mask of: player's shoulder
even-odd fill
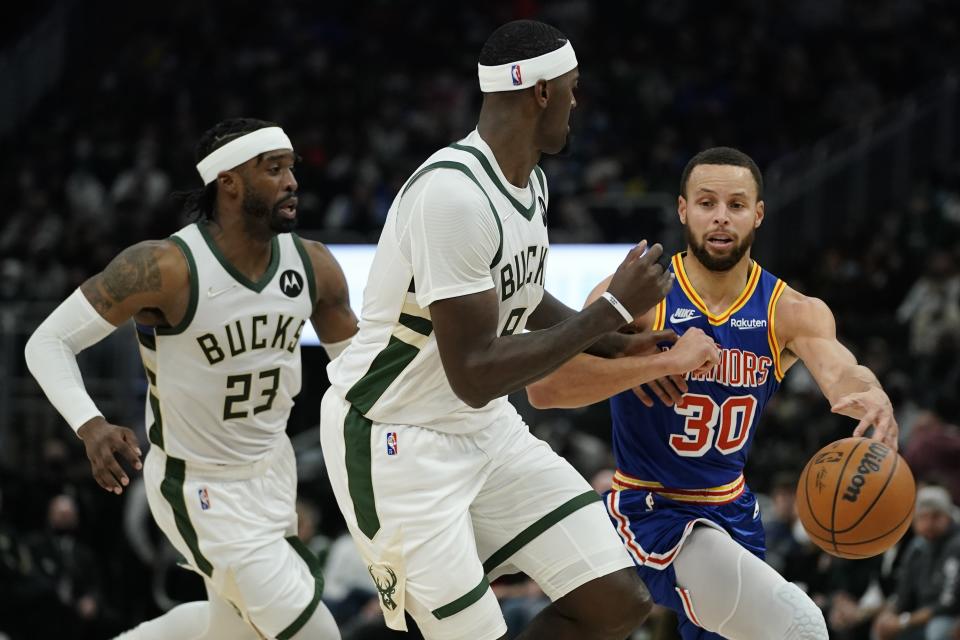
[[[821,299],[803,294],[787,284],[777,303],[775,311],[776,324],[778,333],[790,336],[804,334],[816,331],[824,330],[831,332],[835,332],[835,322],[833,314],[828,305]]]
[[[152,273],[158,273],[164,281],[186,279],[189,275],[189,262],[183,248],[174,240],[170,238],[165,239],[145,240],[126,247],[114,258],[109,267],[125,270],[136,270],[148,276]]]
[[[305,238],[293,234],[292,236],[302,247],[315,271],[322,272],[334,267],[339,268],[338,264],[336,259],[330,250],[323,242]]]

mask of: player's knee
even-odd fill
[[[786,583],[777,588],[776,597],[786,604],[792,612],[792,622],[783,636],[783,640],[827,640],[829,637],[825,620],[822,612],[809,596],[793,583]]]
[[[594,630],[603,637],[618,638],[624,637],[640,626],[648,616],[652,608],[652,599],[646,586],[632,567],[614,572],[585,585],[589,590],[580,600],[578,608],[580,622],[586,627]]]

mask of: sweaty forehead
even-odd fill
[[[688,194],[692,195],[699,192],[712,192],[722,195],[734,195],[739,193],[751,197],[757,197],[757,185],[750,170],[746,167],[727,165],[701,164],[693,168],[688,179],[687,190]]]

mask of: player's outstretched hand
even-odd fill
[[[866,391],[847,394],[839,399],[831,408],[832,412],[860,420],[853,432],[853,436],[865,436],[868,429],[872,426],[873,431],[870,437],[881,441],[895,451],[898,449],[898,438],[899,428],[894,415],[893,408],[888,397],[881,389],[871,388]]]
[[[664,298],[672,286],[674,275],[665,271],[657,261],[664,251],[659,243],[648,247],[645,239],[629,252],[612,277],[607,291],[620,301],[635,318],[642,315]]]
[[[98,416],[83,424],[77,432],[84,444],[87,456],[90,461],[93,475],[98,484],[106,490],[119,495],[129,483],[129,479],[117,459],[116,454],[120,454],[135,469],[139,470],[143,467],[140,460],[141,452],[134,432],[128,428],[110,424],[102,417]]]

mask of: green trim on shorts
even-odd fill
[[[348,487],[359,529],[371,540],[381,528],[377,511],[372,479],[371,440],[371,429],[372,421],[362,415],[359,409],[351,405],[344,420],[345,459]]]
[[[320,601],[323,590],[324,582],[320,562],[314,553],[296,536],[290,536],[285,538],[296,553],[302,557],[315,581],[315,590],[311,601],[299,616],[287,627],[277,634],[277,640],[288,640],[301,630],[314,613]]]
[[[199,547],[197,534],[190,520],[185,501],[184,492],[185,471],[186,465],[185,461],[177,458],[167,457],[164,478],[161,483],[161,493],[170,505],[173,511],[177,528],[192,554],[195,566],[208,576],[212,577],[213,569],[212,565],[205,557]]]
[[[600,496],[592,489],[569,500],[542,517],[522,531],[502,547],[493,553],[483,564],[484,573],[488,574],[527,544],[566,517],[578,510],[600,500]]]
[[[489,583],[485,575],[478,585],[465,594],[455,600],[432,611],[432,615],[439,620],[449,617],[465,609],[480,600],[486,592],[489,587]]]
[[[164,451],[163,423],[159,400],[153,392],[148,390],[148,398],[154,419],[154,423],[150,425],[148,432],[148,438],[151,444],[155,445]],[[155,378],[151,378],[154,380],[153,384],[155,385]]]

